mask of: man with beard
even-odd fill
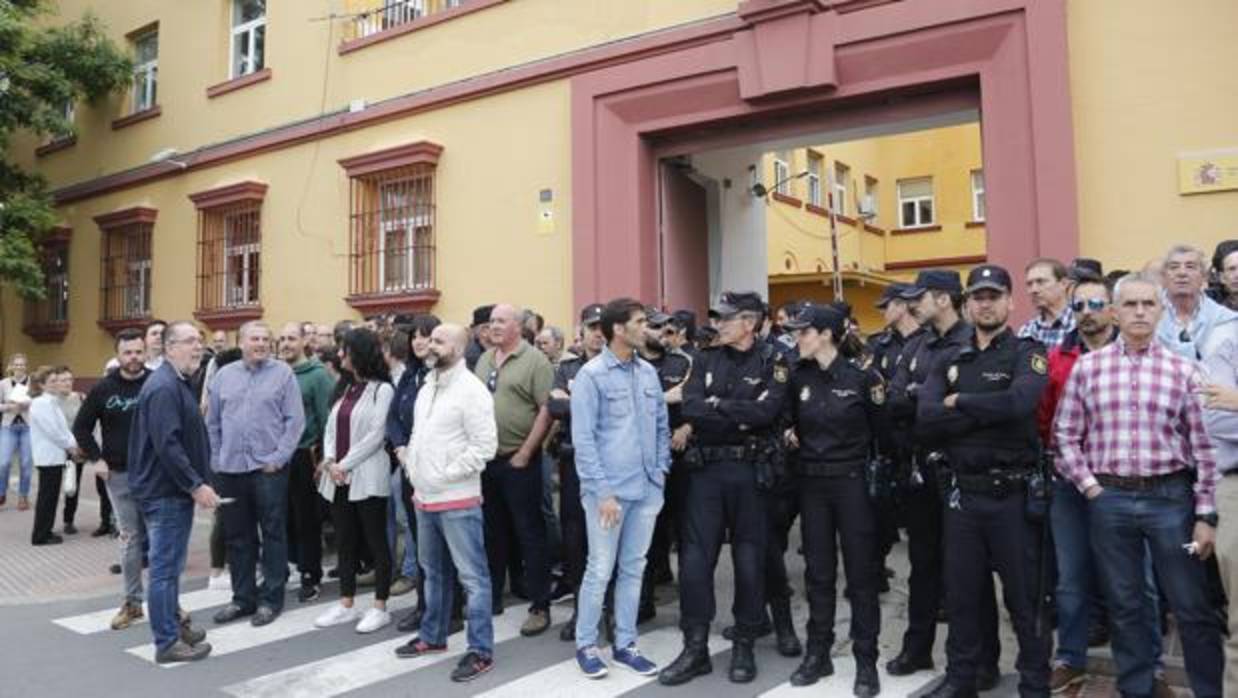
[[[950,628],[946,679],[929,694],[932,698],[974,697],[982,653],[983,623],[978,601],[991,596],[992,570],[1000,576],[1004,598],[1018,641],[1019,695],[1048,695],[1050,635],[1037,629],[1037,585],[1043,521],[1033,522],[1028,513],[1028,482],[1037,471],[1040,447],[1034,414],[1047,382],[1048,365],[1043,345],[1030,338],[1016,338],[1006,323],[1012,306],[1010,274],[1000,266],[981,265],[970,272],[966,292],[967,309],[975,329],[962,347],[936,358],[918,399],[916,432],[924,442],[945,452],[948,464],[943,519],[947,600]]]

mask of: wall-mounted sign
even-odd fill
[[[1178,159],[1179,169],[1179,190],[1182,195],[1196,194],[1230,190],[1238,190],[1238,148],[1231,149],[1186,153],[1180,154]]]

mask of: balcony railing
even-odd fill
[[[352,20],[348,39],[360,39],[391,30],[414,21],[469,4],[473,0],[387,0],[373,2],[371,8],[360,11]]]

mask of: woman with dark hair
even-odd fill
[[[788,445],[796,450],[794,473],[802,520],[806,594],[810,608],[806,658],[791,677],[791,685],[806,686],[834,672],[829,654],[834,640],[837,552],[841,549],[851,609],[851,638],[857,667],[854,691],[856,696],[876,696],[880,691],[876,663],[878,656],[877,638],[880,625],[878,590],[880,571],[877,517],[866,488],[866,466],[877,441],[885,442],[884,385],[877,372],[861,368],[857,361],[864,347],[847,339],[851,334],[845,314],[835,307],[810,304],[784,326],[796,333],[800,359],[790,373],[787,393]]]
[[[341,600],[316,619],[315,625],[322,628],[354,622],[358,633],[371,633],[389,624],[391,620],[386,605],[390,590],[392,565],[387,541],[386,516],[390,491],[390,462],[385,447],[385,426],[393,394],[379,336],[369,329],[359,328],[348,332],[343,338],[340,357],[343,390],[331,409],[324,432],[323,447],[324,459],[320,466],[319,493],[330,503],[337,534]],[[362,616],[354,607],[359,551],[363,539],[374,559],[376,590],[374,606]]]

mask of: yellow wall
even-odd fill
[[[1137,268],[1150,258],[1163,254],[1172,242],[1185,241],[1211,250],[1221,239],[1238,238],[1238,191],[1189,196],[1178,196],[1176,156],[1179,152],[1238,147],[1238,43],[1233,39],[1238,22],[1238,3],[1233,0],[1194,0],[1189,3],[1165,3],[1154,0],[1070,0],[1068,7],[1070,66],[1082,254],[1105,260],[1107,268]]]

